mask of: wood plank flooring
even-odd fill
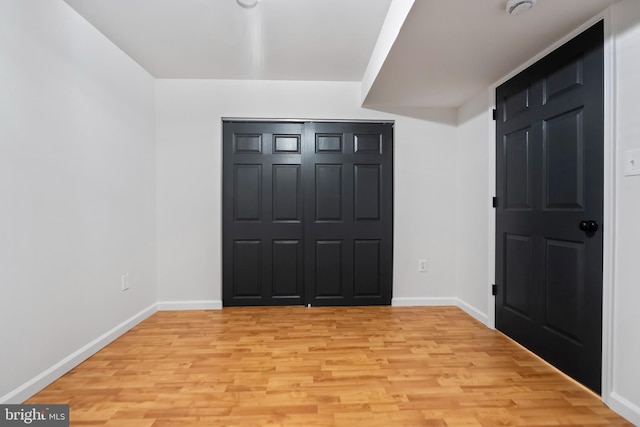
[[[491,331],[455,307],[347,307],[343,308],[261,307],[253,308],[226,308],[220,311],[157,312],[25,403],[70,403],[72,426],[166,427],[215,426],[531,426],[632,426],[605,406],[599,398],[496,331]]]

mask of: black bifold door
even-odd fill
[[[392,283],[392,203],[393,125],[389,123],[271,122],[248,122],[224,121],[223,130],[223,305],[228,306],[269,305],[387,305],[391,303]]]

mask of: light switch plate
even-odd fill
[[[634,149],[632,150],[628,150],[624,152],[624,172],[625,176],[640,175],[640,149]]]

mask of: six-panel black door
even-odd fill
[[[392,125],[372,123],[308,123],[232,122],[223,123],[223,304],[227,306],[248,305],[354,305],[391,304],[392,241]]]
[[[497,187],[496,282],[498,286],[496,301],[496,327],[596,392],[601,389],[603,177],[603,97],[603,25],[599,23],[504,84],[497,88]]]
[[[223,301],[225,306],[242,305],[292,305],[304,303],[303,210],[303,195],[301,162],[304,125],[300,123],[244,123],[224,122],[223,129]]]
[[[305,193],[308,197],[305,204],[305,232],[306,290],[307,302],[314,305],[387,305],[391,303],[392,254],[392,124],[309,123],[307,127],[306,147],[304,156],[305,176]]]

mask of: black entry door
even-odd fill
[[[223,304],[227,306],[250,305],[357,305],[390,304],[392,283],[392,125],[373,123],[315,123],[224,122],[223,129]]]
[[[601,390],[602,280],[603,185],[603,25],[599,23],[504,84],[497,88],[497,193],[496,278],[498,289],[496,300],[496,327],[596,392]]]

